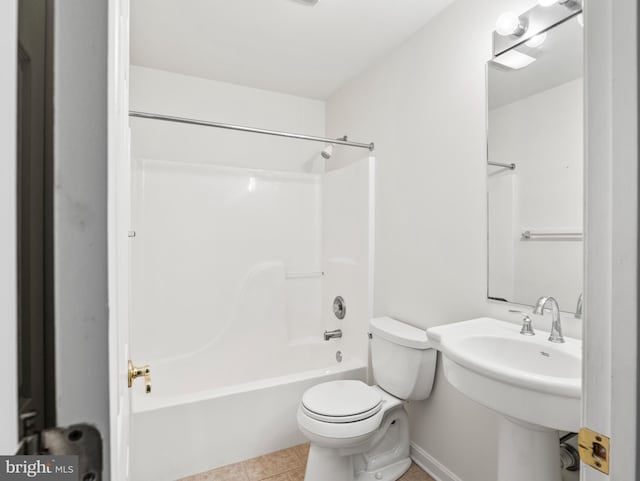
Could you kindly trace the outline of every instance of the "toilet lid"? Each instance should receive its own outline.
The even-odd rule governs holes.
[[[373,416],[382,408],[382,400],[378,391],[360,381],[346,380],[340,380],[320,384],[311,388],[304,393],[302,400],[302,407],[306,414],[315,419],[327,422],[355,422]]]

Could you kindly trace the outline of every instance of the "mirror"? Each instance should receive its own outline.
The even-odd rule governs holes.
[[[547,31],[544,36],[515,47],[494,58],[487,66],[488,92],[488,294],[489,299],[531,305],[542,295],[555,297],[563,311],[574,312],[583,286],[583,33],[578,17],[573,17]]]

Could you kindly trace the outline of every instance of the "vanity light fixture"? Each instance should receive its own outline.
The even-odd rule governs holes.
[[[520,52],[516,50],[510,50],[496,57],[492,61],[495,63],[502,65],[511,69],[516,70],[521,69],[529,65],[535,61],[535,58]]]
[[[498,17],[496,24],[496,31],[499,35],[504,36],[514,35],[515,36],[522,36],[526,32],[527,28],[526,24],[521,20],[519,16],[512,12],[505,12]]]
[[[493,57],[498,56],[513,48],[530,41],[529,48],[539,47],[543,38],[534,38],[556,25],[582,13],[582,5],[584,0],[537,0],[536,5],[523,13],[517,14],[512,12],[504,13],[497,19],[496,29],[493,33]]]
[[[548,33],[544,32],[543,33],[536,35],[532,37],[526,42],[525,41],[525,45],[531,48],[537,48],[541,46],[545,41]]]

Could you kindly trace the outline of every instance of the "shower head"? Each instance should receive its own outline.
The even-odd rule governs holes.
[[[321,155],[324,159],[330,159],[332,155],[333,151],[333,144],[326,144],[325,148],[322,150]]]

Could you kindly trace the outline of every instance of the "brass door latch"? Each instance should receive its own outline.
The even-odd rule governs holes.
[[[132,386],[133,380],[139,377],[144,377],[145,383],[145,391],[148,395],[151,391],[151,375],[150,366],[146,365],[139,367],[134,366],[130,359],[128,362],[128,387],[131,388]]]
[[[581,428],[578,435],[578,445],[580,457],[582,462],[605,474],[609,474],[610,462],[610,438],[585,428]]]

